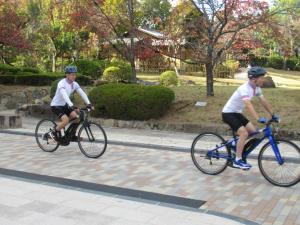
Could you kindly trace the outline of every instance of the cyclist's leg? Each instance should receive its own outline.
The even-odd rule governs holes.
[[[69,117],[65,114],[63,114],[60,118],[60,122],[58,122],[56,128],[55,127],[56,131],[61,131],[61,129],[63,129],[69,122]]]
[[[233,165],[234,166],[239,168],[246,169],[250,168],[251,166],[242,161],[242,154],[245,143],[248,136],[248,132],[245,126],[250,122],[241,114],[239,113],[224,113],[222,114],[223,118],[223,121],[228,124],[229,124],[233,131],[236,132],[239,137],[236,148],[236,159]]]
[[[248,132],[249,135],[256,132],[256,127],[250,122],[248,122],[246,126],[246,128]]]
[[[237,153],[236,151],[237,160],[241,159],[242,158],[242,154],[243,150],[246,140],[248,137],[248,132],[246,128],[247,127],[241,126],[237,131],[237,133],[239,137],[239,139],[237,143]]]
[[[57,126],[53,127],[53,131],[50,135],[50,136],[54,141],[58,141],[61,137],[61,132],[60,134],[61,129],[62,129],[68,124],[69,120],[68,115],[67,117],[65,110],[66,112],[66,107],[64,106],[52,106],[51,108],[52,112],[53,112],[57,115],[60,120],[56,125]]]
[[[244,115],[239,113],[238,115],[237,113],[237,117],[239,121],[239,125],[240,127],[237,131],[237,132],[239,136],[239,140],[237,144],[237,157],[240,158],[242,157],[242,153],[245,145],[246,139],[248,138],[249,134],[255,131],[255,127],[253,125]]]
[[[73,110],[73,111],[69,113],[69,117],[71,121],[72,119],[72,123],[79,123],[80,121],[79,114],[78,116],[78,111]]]
[[[73,125],[74,123],[73,127],[74,125],[73,130],[74,128],[73,132],[74,132],[72,135],[71,140],[74,141],[78,141],[78,137],[76,135],[76,131],[78,126],[80,122],[80,118],[78,114],[80,112],[77,108],[76,110],[74,110],[69,113],[69,117],[70,121],[72,120]]]

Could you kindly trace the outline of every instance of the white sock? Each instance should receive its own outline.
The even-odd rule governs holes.
[[[237,161],[241,159],[240,157],[236,157],[235,161],[236,160]]]

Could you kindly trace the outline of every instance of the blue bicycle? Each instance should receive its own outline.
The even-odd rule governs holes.
[[[264,125],[266,126],[250,136],[243,150],[242,158],[245,162],[252,151],[256,149],[256,147],[266,139],[267,141],[260,150],[258,156],[258,164],[260,171],[265,178],[267,180],[274,185],[284,187],[295,185],[300,182],[300,150],[298,146],[291,141],[278,138],[275,137],[274,132],[274,123],[279,121],[270,120]],[[232,167],[233,161],[235,160],[236,146],[238,138],[234,134],[232,139],[225,141],[223,137],[215,133],[202,133],[194,139],[191,149],[191,154],[193,162],[198,169],[205,174],[216,175],[224,171],[228,165]]]

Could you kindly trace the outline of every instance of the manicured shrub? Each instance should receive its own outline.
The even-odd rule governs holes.
[[[296,70],[297,63],[300,61],[295,57],[291,57],[293,58],[288,58],[286,61],[286,69],[292,70]]]
[[[166,86],[177,85],[178,83],[178,78],[175,72],[173,71],[166,71],[162,73],[161,74],[159,80],[162,85]]]
[[[151,118],[157,118],[165,113],[175,97],[174,92],[168,88],[161,86],[146,86],[134,84],[106,84],[98,86],[91,90],[89,94],[89,98],[95,107],[95,111],[93,111],[93,116],[100,117],[117,119],[132,120],[147,120]]]
[[[24,72],[35,74],[37,74],[42,73],[38,70],[40,69],[28,67],[23,67],[22,70]]]
[[[0,75],[0,84],[9,85],[15,84],[15,76],[13,75]]]
[[[121,80],[118,81],[129,82],[131,80],[132,74],[132,69],[130,63],[127,62],[123,60],[115,58],[113,58],[109,64],[109,68],[111,66],[118,67],[120,68],[120,72]]]
[[[230,71],[234,72],[238,71],[239,67],[239,61],[233,60],[227,60],[222,64],[230,70]]]
[[[90,77],[88,76],[82,75],[78,75],[76,79],[76,82],[80,83],[78,84],[84,86],[91,85],[92,83],[92,81]]]
[[[0,75],[24,75],[37,74],[41,73],[37,68],[25,67],[17,67],[4,64],[0,64]]]
[[[56,92],[58,82],[62,79],[58,79],[53,81],[52,80],[50,91],[50,98],[53,98]]]
[[[5,64],[0,64],[0,75],[13,75],[21,72],[22,71],[21,68],[12,66]]]
[[[115,66],[111,66],[109,67],[104,70],[103,76],[103,80],[110,82],[118,82],[122,81],[122,76],[120,68]]]
[[[272,56],[268,58],[268,66],[273,68],[276,69],[283,69],[284,61],[282,57],[278,56]]]
[[[78,72],[82,74],[83,75],[92,77],[93,79],[97,79],[101,76],[106,64],[105,61],[99,61],[83,60],[79,60],[74,62],[78,69]]]
[[[251,62],[249,62],[251,66],[255,66],[266,67],[268,63],[268,58],[266,57],[251,55],[249,55],[250,61]]]

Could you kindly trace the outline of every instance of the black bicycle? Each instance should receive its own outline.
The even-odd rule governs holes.
[[[79,112],[80,123],[71,122],[77,118],[71,120],[68,127],[63,129],[57,142],[51,139],[50,134],[53,130],[56,124],[53,120],[45,119],[39,121],[36,127],[35,132],[35,137],[38,145],[43,151],[48,152],[53,152],[58,149],[59,146],[66,146],[70,144],[70,142],[77,142],[81,151],[86,157],[93,158],[98,158],[103,155],[106,149],[107,145],[107,137],[105,132],[103,128],[99,124],[92,122],[88,120],[89,114],[91,110],[88,108],[81,108]]]

